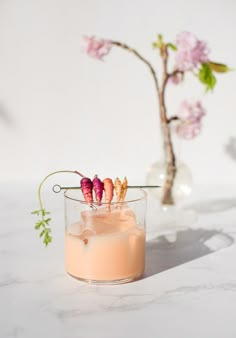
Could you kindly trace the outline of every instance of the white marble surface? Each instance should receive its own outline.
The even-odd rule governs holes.
[[[188,204],[198,212],[198,220],[188,228],[180,230],[176,235],[176,240],[170,237],[161,236],[147,243],[147,264],[146,273],[143,279],[132,283],[116,286],[100,286],[88,285],[71,278],[64,272],[63,251],[63,198],[52,193],[47,195],[47,207],[52,211],[54,242],[45,250],[34,228],[34,217],[28,213],[37,207],[35,193],[32,186],[20,185],[2,185],[0,193],[0,221],[0,337],[33,338],[51,337],[62,338],[124,338],[129,337],[142,338],[163,337],[200,338],[236,338],[236,247],[234,242],[236,238],[236,193],[232,187],[198,187]],[[149,211],[154,214],[155,210],[151,202]],[[154,222],[154,216],[149,219]]]

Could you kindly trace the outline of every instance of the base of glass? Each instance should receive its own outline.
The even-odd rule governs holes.
[[[140,279],[143,275],[144,274],[140,274],[136,276],[121,279],[113,280],[97,280],[87,279],[75,276],[74,276],[68,272],[67,273],[67,274],[75,279],[89,284],[100,285],[113,285],[129,283]]]

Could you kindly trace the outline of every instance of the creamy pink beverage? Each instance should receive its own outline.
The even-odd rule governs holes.
[[[82,279],[94,281],[107,281],[132,280],[141,276],[144,272],[145,260],[145,232],[144,227],[137,225],[135,215],[129,207],[123,205],[122,209],[116,207],[109,211],[103,208],[96,211],[92,210],[81,212],[81,220],[67,227],[65,237],[66,263],[66,271],[73,276]]]

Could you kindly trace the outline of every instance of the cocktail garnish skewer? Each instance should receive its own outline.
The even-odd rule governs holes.
[[[63,190],[72,189],[76,190],[77,189],[81,189],[81,187],[79,186],[61,186],[57,184],[55,185],[54,185],[52,189],[53,189],[53,192],[58,193],[62,191]],[[161,186],[157,185],[134,185],[130,186],[131,185],[127,186],[128,190],[129,188],[131,189],[140,188],[147,189],[152,188],[150,189],[157,188],[161,188]]]

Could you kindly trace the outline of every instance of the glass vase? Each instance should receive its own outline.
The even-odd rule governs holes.
[[[193,223],[196,219],[196,213],[192,210],[187,210],[182,208],[181,205],[191,194],[192,190],[193,182],[192,174],[190,168],[181,160],[180,155],[182,144],[182,142],[174,132],[172,127],[172,143],[175,155],[176,171],[172,188],[172,194],[173,204],[164,204],[162,201],[164,186],[167,174],[165,156],[163,149],[162,151],[160,160],[152,164],[147,171],[146,181],[147,185],[158,185],[161,187],[157,189],[149,189],[153,197],[153,202],[155,205],[155,209],[158,209],[158,215],[151,220],[148,231],[148,238],[156,237],[157,234],[172,233],[184,229]]]
[[[175,205],[182,201],[190,195],[192,191],[192,185],[193,183],[191,171],[190,169],[184,162],[177,160],[176,167],[176,173],[172,190],[172,194]],[[163,187],[165,183],[166,177],[166,165],[164,159],[158,161],[151,165],[148,171],[146,181],[148,185],[158,185],[162,188],[158,189],[153,189],[152,192],[157,199],[161,201],[163,193]]]

